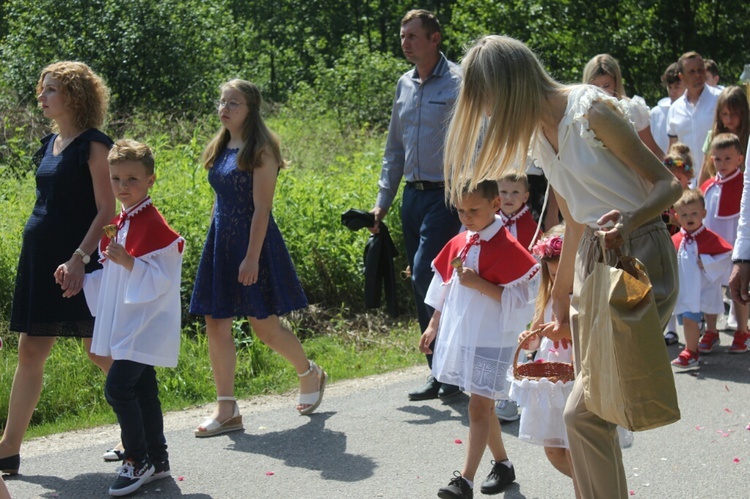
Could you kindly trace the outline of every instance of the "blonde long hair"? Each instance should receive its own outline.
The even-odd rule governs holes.
[[[233,79],[221,86],[221,90],[230,89],[238,91],[244,95],[248,109],[248,114],[245,120],[242,132],[243,143],[237,155],[237,165],[239,170],[249,171],[262,165],[262,155],[267,152],[272,156],[279,168],[283,168],[287,164],[282,157],[280,150],[280,142],[274,133],[267,127],[260,114],[262,99],[260,91],[257,86],[247,80]],[[228,129],[222,126],[215,136],[209,143],[203,153],[203,164],[206,169],[212,168],[215,161],[231,139]]]
[[[538,294],[535,303],[534,316],[531,324],[536,324],[542,321],[547,304],[551,297],[552,289],[554,283],[547,265],[548,262],[558,262],[560,258],[560,254],[548,256],[544,255],[534,255],[540,257],[541,271],[541,277]],[[559,224],[549,229],[536,244],[534,249],[543,245],[551,239],[557,237],[562,238],[564,234],[565,224]]]
[[[627,97],[625,93],[621,71],[617,60],[609,54],[600,54],[589,60],[584,69],[582,79],[583,83],[592,84],[592,82],[597,76],[606,75],[612,77],[615,83],[614,93],[614,97],[618,99],[622,99]]]
[[[562,85],[549,76],[534,53],[520,41],[505,36],[491,35],[480,38],[468,51],[462,62],[463,79],[452,119],[447,133],[444,157],[444,177],[448,183],[447,196],[452,204],[456,204],[467,181],[472,189],[482,180],[493,180],[517,165],[525,165],[530,142],[539,125],[547,96],[551,92],[561,89]]]

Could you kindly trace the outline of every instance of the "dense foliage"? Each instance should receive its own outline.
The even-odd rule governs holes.
[[[0,5],[0,85],[18,102],[29,102],[39,69],[57,59],[78,59],[86,61],[103,74],[112,87],[116,109],[205,110],[217,83],[238,75],[259,83],[267,98],[280,103],[302,90],[312,99],[343,84],[353,91],[337,100],[325,99],[326,106],[338,115],[368,114],[367,120],[357,117],[356,122],[383,125],[383,116],[369,117],[368,103],[386,101],[393,91],[388,86],[402,67],[398,36],[400,17],[415,4],[401,0],[254,0],[218,0],[210,3],[197,0],[37,0],[1,0]],[[621,61],[629,92],[644,95],[652,104],[661,93],[658,80],[665,67],[686,50],[696,50],[718,62],[726,83],[734,83],[747,61],[745,48],[750,46],[750,4],[743,0],[527,0],[431,0],[419,5],[437,13],[445,28],[444,49],[449,58],[460,59],[463,45],[481,34],[504,33],[525,41],[538,52],[552,73],[567,83],[579,79],[584,63],[596,53],[609,52]],[[383,79],[381,68],[393,72]]]

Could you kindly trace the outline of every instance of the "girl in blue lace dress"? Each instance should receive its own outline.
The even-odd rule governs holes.
[[[308,306],[288,252],[271,212],[275,187],[279,171],[285,164],[281,156],[278,139],[266,126],[260,115],[261,96],[257,87],[250,82],[236,79],[223,84],[217,108],[223,126],[204,152],[204,165],[208,170],[208,179],[216,195],[211,223],[199,265],[190,307],[191,313],[205,316],[211,363],[217,390],[218,406],[212,415],[195,430],[196,437],[207,437],[243,428],[242,418],[233,395],[236,357],[232,326],[235,317],[246,316],[258,338],[293,364],[300,378],[300,395],[297,410],[303,415],[312,413],[320,404],[328,375],[307,357],[298,338],[280,322],[279,315]]]

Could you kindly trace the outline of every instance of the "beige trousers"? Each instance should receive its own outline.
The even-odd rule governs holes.
[[[577,375],[572,392],[567,402],[564,413],[575,477],[581,497],[588,499],[624,499],[629,497],[620,446],[615,424],[603,420],[586,409],[580,370],[580,362],[578,319],[578,302],[582,285],[601,255],[601,249],[594,229],[586,228],[578,248],[575,264],[575,276],[570,318],[571,322]],[[666,326],[675,304],[678,291],[676,253],[667,229],[662,220],[653,220],[632,232],[622,249],[623,254],[634,256],[644,264],[650,278],[662,328]],[[617,257],[609,250],[606,256],[608,263],[614,265]]]

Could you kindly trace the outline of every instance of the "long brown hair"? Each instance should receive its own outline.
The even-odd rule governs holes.
[[[257,86],[247,80],[233,79],[221,86],[221,90],[230,89],[238,91],[245,97],[248,108],[248,114],[245,120],[242,132],[243,145],[241,146],[237,156],[237,167],[243,171],[248,171],[263,165],[262,157],[264,153],[270,154],[279,168],[285,167],[287,163],[283,158],[280,151],[280,142],[276,135],[267,127],[260,114],[262,99],[260,91]],[[209,143],[203,153],[203,163],[205,168],[210,169],[220,154],[226,147],[230,140],[230,133],[223,125],[215,136]]]
[[[712,129],[712,137],[716,138],[719,134],[726,133],[734,133],[740,141],[742,155],[746,152],[750,135],[750,108],[745,90],[738,86],[730,86],[723,89],[717,100],[714,122]],[[724,108],[728,108],[731,111],[738,114],[740,118],[739,130],[735,131],[728,130],[724,125],[720,115]],[[705,154],[701,175],[702,180],[712,177],[716,175],[716,169],[710,154]],[[744,171],[744,164],[742,168]]]

